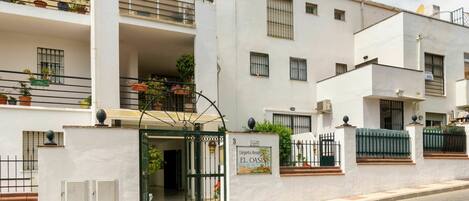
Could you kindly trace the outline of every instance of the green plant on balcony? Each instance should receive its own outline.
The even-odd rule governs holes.
[[[72,0],[70,4],[69,5],[69,10],[72,12],[74,12],[82,14],[86,14],[88,12],[87,5],[89,5],[89,0]]]
[[[91,105],[91,102],[92,98],[93,97],[89,96],[84,99],[79,101],[80,107],[83,109],[89,109]]]
[[[146,103],[144,104],[146,104],[151,101],[152,107],[152,109],[157,110],[161,110],[163,105],[163,103],[166,98],[166,86],[165,84],[166,80],[164,79],[155,78],[151,78],[144,82],[148,87],[146,91],[144,92]]]
[[[8,103],[10,105],[16,105],[17,103],[17,99],[15,97],[9,96]]]
[[[19,82],[20,86],[19,90],[21,95],[19,96],[20,104],[20,105],[25,106],[30,106],[31,104],[32,97],[31,96],[31,87],[28,86],[26,82]]]
[[[43,67],[42,66],[41,71],[40,79],[37,79],[30,69],[26,69],[22,71],[27,74],[28,74],[29,78],[28,79],[30,82],[32,86],[41,86],[45,87],[49,86],[50,79],[53,75],[53,72],[47,67]]]
[[[184,54],[177,60],[176,65],[179,75],[180,79],[184,82],[188,83],[192,83],[193,81],[195,64],[194,60],[194,56],[190,54]],[[191,85],[184,85],[182,86],[178,84],[171,86],[171,91],[176,94],[181,95],[189,95],[192,89]]]

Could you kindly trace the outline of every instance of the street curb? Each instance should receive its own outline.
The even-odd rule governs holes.
[[[421,192],[411,193],[404,195],[400,195],[390,198],[378,199],[381,201],[396,201],[400,200],[413,198],[420,197],[424,196],[437,194],[449,192],[466,189],[469,189],[469,184],[464,184],[464,185],[447,188],[440,189],[434,190],[430,190]]]

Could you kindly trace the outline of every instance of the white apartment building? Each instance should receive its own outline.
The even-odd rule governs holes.
[[[218,160],[203,167],[217,166],[218,172],[202,182],[207,186],[213,186],[229,175],[225,161],[227,140],[220,130],[243,131],[250,116],[259,122],[264,120],[289,126],[296,133],[312,133],[335,129],[346,115],[350,117],[350,123],[357,127],[402,130],[414,114],[428,126],[443,125],[464,116],[469,106],[469,14],[461,10],[452,11],[452,19],[436,10],[420,14],[370,1],[350,0],[145,0],[80,1],[32,0],[18,1],[0,1],[0,94],[8,96],[8,104],[0,104],[0,169],[4,160],[16,156],[32,163],[23,167],[19,177],[27,177],[26,192],[39,192],[40,201],[62,200],[68,186],[85,189],[84,185],[94,186],[82,180],[116,180],[120,187],[115,192],[121,200],[149,200],[149,192],[164,197],[158,188],[171,186],[192,196],[204,194],[205,198],[214,198],[212,188],[195,185],[203,172],[192,176],[183,169],[188,165],[190,173],[207,160]],[[167,158],[177,158],[172,172],[160,171],[151,177],[145,174],[142,151],[145,143],[157,147],[168,153]],[[132,90],[133,85],[152,78],[158,78],[159,85],[171,90],[160,104],[146,110],[141,109],[146,100],[139,93]],[[176,67],[177,59],[186,54],[193,55],[195,61],[194,78],[188,83],[180,78]],[[208,136],[204,148],[211,151],[193,154],[194,145],[184,143],[200,134],[196,124],[204,124],[200,131]],[[104,131],[94,127],[98,109],[104,109],[107,114],[106,124],[114,128]],[[54,130],[58,147],[44,147],[48,130]],[[189,94],[173,94],[172,86],[186,86],[197,91]],[[53,72],[46,85],[34,85],[30,78],[45,80],[44,69]],[[18,100],[26,92],[30,92],[30,101]],[[0,194],[5,192],[1,187],[11,185],[0,180]],[[177,177],[177,182],[166,183],[169,176]],[[229,194],[229,189],[222,188],[222,194]],[[34,74],[24,73],[27,68]],[[97,159],[85,158],[98,155]]]

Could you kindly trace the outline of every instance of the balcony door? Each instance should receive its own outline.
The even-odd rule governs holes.
[[[380,100],[380,126],[382,129],[397,130],[403,130],[403,116],[404,112],[403,107],[404,105],[402,101],[382,100]]]

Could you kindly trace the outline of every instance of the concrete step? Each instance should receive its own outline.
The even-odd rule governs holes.
[[[370,163],[405,163],[413,163],[412,159],[408,158],[397,158],[393,159],[385,158],[387,159],[373,158],[357,158],[357,163],[363,164]]]
[[[340,167],[282,167],[280,168],[280,172],[282,176],[291,175],[295,175],[299,176],[304,175],[317,175],[336,174],[342,174]]]
[[[467,159],[468,157],[469,156],[465,153],[461,153],[441,152],[438,152],[434,153],[424,153],[424,157],[427,158],[443,158],[456,159],[460,158],[463,159]]]
[[[38,194],[36,193],[0,193],[0,201],[38,201]]]

